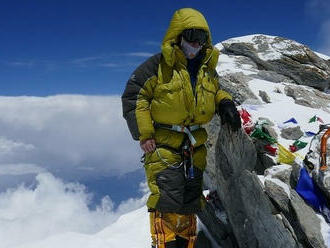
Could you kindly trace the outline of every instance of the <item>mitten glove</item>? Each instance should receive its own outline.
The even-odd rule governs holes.
[[[222,125],[226,123],[230,125],[233,131],[236,131],[241,128],[241,119],[239,114],[233,101],[232,101],[228,99],[221,100],[218,106],[217,112],[221,119],[221,123]]]

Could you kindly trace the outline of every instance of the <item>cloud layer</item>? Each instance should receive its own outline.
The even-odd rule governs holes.
[[[139,166],[138,158],[141,154],[136,143],[131,138],[122,115],[120,96],[92,96],[70,95],[59,95],[46,97],[0,97],[0,175],[24,174],[46,170],[60,177],[69,179],[102,175],[112,176],[121,175],[136,170]]]
[[[36,177],[37,183],[36,187],[33,189],[22,186],[14,190],[8,190],[0,194],[0,237],[1,243],[0,247],[13,247],[44,239],[51,236],[63,233],[73,232],[87,234],[93,234],[98,232],[115,221],[122,214],[143,206],[146,200],[146,196],[135,199],[130,199],[123,203],[114,211],[112,200],[108,197],[104,197],[101,204],[94,210],[90,210],[89,206],[91,195],[87,194],[83,185],[75,183],[66,183],[49,173],[41,173]],[[145,192],[145,186],[143,183],[140,188]]]

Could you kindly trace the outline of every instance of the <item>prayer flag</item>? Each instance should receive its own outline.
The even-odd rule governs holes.
[[[315,122],[317,120],[317,116],[315,114],[309,121],[309,123]]]
[[[297,124],[298,123],[295,118],[292,118],[284,122],[283,123],[285,124],[291,122]]]

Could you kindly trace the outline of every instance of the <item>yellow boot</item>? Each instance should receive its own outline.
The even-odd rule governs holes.
[[[173,213],[162,213],[158,211],[150,212],[150,226],[152,241],[152,245],[156,248],[193,248],[196,240],[196,215],[192,214],[185,215]],[[188,243],[186,247],[177,247],[176,244],[180,243]]]

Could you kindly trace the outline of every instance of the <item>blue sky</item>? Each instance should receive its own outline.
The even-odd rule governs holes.
[[[327,35],[330,27],[328,18],[330,11],[328,1],[318,0],[239,1],[235,0],[209,1],[186,0],[157,2],[149,0],[131,1],[75,1],[71,0],[7,1],[1,0],[0,14],[0,94],[11,96],[24,95],[43,96],[57,94],[95,94],[99,95],[120,94],[123,90],[127,79],[136,66],[142,62],[150,55],[159,51],[161,42],[172,15],[176,9],[184,7],[192,7],[202,11],[209,23],[215,43],[229,38],[257,33],[281,36],[296,40],[309,46],[315,50],[327,52],[330,45],[330,39]]]

